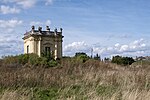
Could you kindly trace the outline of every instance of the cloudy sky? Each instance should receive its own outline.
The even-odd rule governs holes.
[[[114,55],[133,56],[149,56],[150,52],[150,39],[149,41],[150,35],[150,0],[0,0],[0,56],[20,54],[23,53],[23,42],[22,38],[24,33],[30,30],[32,25],[37,26],[35,27],[42,26],[44,30],[46,25],[50,25],[51,29],[58,28],[63,28],[64,41],[63,44],[63,54],[67,56],[68,55],[72,56],[76,52],[85,52],[90,55],[92,49],[94,54],[98,53],[103,57],[110,57]]]

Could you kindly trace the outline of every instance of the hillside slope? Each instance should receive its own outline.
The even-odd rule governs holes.
[[[0,67],[0,99],[3,100],[59,100],[114,100],[150,100],[150,66],[142,68],[138,68],[124,67],[114,64],[101,62],[97,60],[89,60],[84,63],[75,59],[71,59],[64,59],[55,67],[48,68],[44,68],[41,66],[31,66],[27,65],[16,67],[5,64],[1,62]]]

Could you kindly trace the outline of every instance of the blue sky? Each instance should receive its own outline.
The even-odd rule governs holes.
[[[50,25],[51,29],[58,28],[63,28],[64,41],[63,44],[63,51],[64,55],[74,55],[75,52],[85,52],[89,54],[92,48],[95,55],[97,53],[104,57],[110,57],[117,54],[125,56],[149,56],[150,50],[150,40],[149,42],[150,34],[150,1],[148,0],[1,0],[0,3],[0,56],[5,55],[13,55],[23,53],[23,42],[22,38],[24,33],[30,30],[31,25],[37,26],[35,27],[42,26],[44,30],[46,25]]]

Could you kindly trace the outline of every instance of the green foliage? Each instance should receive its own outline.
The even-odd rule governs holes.
[[[83,55],[87,56],[87,54],[83,52],[77,52],[76,54],[75,52],[75,57],[77,57]]]
[[[40,66],[46,66],[47,64],[47,60],[48,62],[47,58],[43,57],[38,57],[36,60],[36,64]]]
[[[104,61],[110,61],[110,58],[106,58],[105,56]]]
[[[43,100],[56,100],[58,95],[58,89],[53,87],[54,88],[42,89],[36,89],[32,92],[34,92],[34,98],[33,96],[34,99]]]
[[[89,55],[88,57],[87,54],[82,52],[83,53],[78,52],[80,53],[76,53],[75,56],[75,57],[78,61],[85,62],[90,59]]]
[[[130,65],[135,62],[133,58],[131,57],[126,57],[118,56],[119,55],[115,56],[112,58],[112,63],[116,63],[122,65]]]
[[[122,64],[122,57],[118,55],[116,57],[115,55],[112,59],[112,63]]]
[[[23,65],[27,63],[28,63],[29,59],[29,54],[23,54],[25,55],[20,55],[18,56],[19,60],[19,63],[23,64]],[[17,57],[17,56],[16,55],[16,57]],[[31,57],[31,56],[30,55],[30,57]]]
[[[95,57],[94,55],[94,59],[97,60],[101,60],[100,54],[99,56],[97,53]]]
[[[28,63],[30,65],[43,66],[48,67],[46,66],[51,67],[57,66],[57,62],[51,58],[47,57],[49,56],[41,57],[37,56],[39,55],[33,54],[20,54],[22,55],[10,56],[3,57],[4,64],[9,64],[14,65],[12,64],[24,65]]]
[[[24,56],[22,53],[21,55],[11,56],[7,56],[3,57],[3,60],[5,64],[23,64],[23,65],[27,63],[28,63],[29,57],[29,55],[28,54],[24,54]]]
[[[30,54],[28,55],[29,59],[28,57],[28,62],[32,65],[36,65],[38,63],[36,62],[39,57],[37,56],[39,55],[34,54]]]
[[[68,56],[64,56],[61,58],[66,59],[70,59],[72,57]]]
[[[54,67],[57,66],[58,63],[56,61],[52,60],[51,59],[48,63],[49,68],[50,67]]]
[[[81,55],[77,58],[83,62],[87,62],[85,61],[89,60],[89,57],[85,55]]]
[[[47,58],[48,61],[53,60],[53,58],[54,58],[50,52],[43,52],[42,54],[42,58],[43,57]]]
[[[2,94],[5,90],[5,88],[4,87],[0,87],[0,94]]]

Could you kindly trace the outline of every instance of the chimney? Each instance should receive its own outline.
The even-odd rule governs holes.
[[[39,27],[38,30],[40,33],[42,31],[42,27]]]
[[[50,30],[49,26],[46,26],[46,30],[49,31],[50,31]]]

